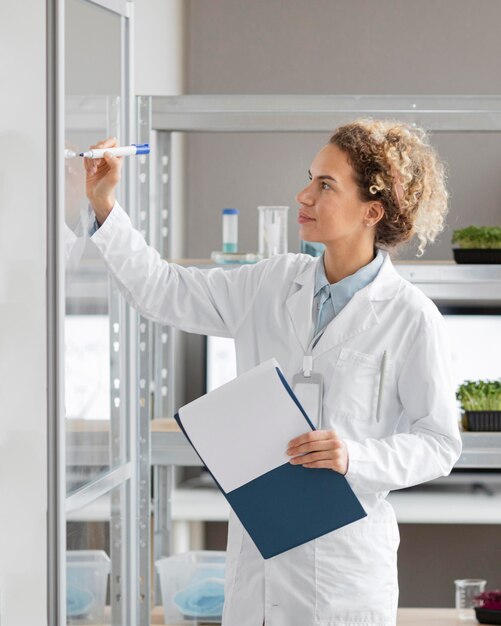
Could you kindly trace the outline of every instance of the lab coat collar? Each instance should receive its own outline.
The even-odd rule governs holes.
[[[385,257],[382,266],[373,281],[355,293],[350,301],[327,326],[323,335],[313,350],[313,356],[318,355],[377,324],[379,320],[372,302],[390,300],[397,295],[404,281],[395,269],[388,252],[382,251]],[[319,258],[307,264],[306,268],[295,278],[291,295],[287,298],[286,306],[300,344],[306,353],[312,338],[313,320],[313,298],[317,263],[323,260]]]
[[[387,251],[381,250],[384,256],[384,260],[380,270],[372,282],[367,286],[369,293],[369,299],[372,301],[381,301],[393,299],[399,292],[404,283],[404,281],[395,268]]]

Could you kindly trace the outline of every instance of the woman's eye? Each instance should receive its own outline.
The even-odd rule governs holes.
[[[321,188],[324,189],[331,189],[331,188],[326,182],[322,182],[321,184]]]

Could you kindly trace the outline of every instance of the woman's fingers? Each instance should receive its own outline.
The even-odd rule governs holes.
[[[123,157],[116,157],[109,153],[104,153],[104,160],[109,169],[107,176],[111,183],[118,184],[120,177],[121,165],[121,161]]]
[[[310,452],[317,451],[329,450],[335,448],[335,443],[333,446],[333,440],[321,440],[313,442],[306,443],[299,446],[288,451],[289,456],[293,456],[300,455]]]
[[[292,458],[290,461],[293,464],[297,464],[301,465],[306,463],[310,463],[316,461],[328,461],[334,459],[334,453],[327,451],[317,451],[297,457]]]
[[[288,455],[293,456],[314,450],[321,449],[326,449],[339,447],[341,444],[341,440],[335,431],[331,430],[319,430],[315,431],[311,431],[291,441],[287,450]]]
[[[97,169],[97,165],[95,159],[84,158],[84,166],[87,173],[91,175],[95,173]]]
[[[326,468],[342,474],[346,474],[347,468],[347,459],[341,450],[327,450],[307,454],[297,457],[292,458],[289,462],[293,465],[299,465],[305,468]]]
[[[117,140],[115,137],[109,137],[107,138],[99,141],[96,145],[90,146],[89,150],[90,149],[99,148],[110,148],[115,147],[118,145]]]
[[[290,441],[287,453],[291,458],[289,463],[300,465],[307,468],[329,468],[344,475],[347,474],[349,458],[347,445],[338,435],[334,430],[320,430],[318,431],[311,431]]]
[[[99,141],[95,144],[88,147],[89,150],[95,149],[110,148],[116,147],[118,144],[116,137],[109,137]],[[100,159],[90,159],[84,158],[84,162],[94,162]]]
[[[111,167],[111,163],[104,159],[94,159],[84,158],[84,166],[86,171],[89,175],[93,175],[97,172],[99,167],[104,163]],[[95,149],[112,148],[117,146],[118,142],[116,137],[109,137],[99,141],[96,144],[89,146],[89,150]]]
[[[342,474],[341,468],[336,466],[337,467],[332,467],[332,461],[315,461],[312,463],[305,463],[303,467],[310,467],[316,469],[329,469],[339,473],[340,474]]]

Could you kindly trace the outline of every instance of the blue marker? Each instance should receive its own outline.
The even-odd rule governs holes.
[[[88,151],[80,153],[81,158],[82,157],[93,159],[103,158],[105,153],[108,152],[117,157],[149,154],[150,150],[149,144],[143,144],[139,145],[133,144],[130,146],[118,147],[110,148],[92,149]]]

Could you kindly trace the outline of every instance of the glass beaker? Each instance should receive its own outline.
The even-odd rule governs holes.
[[[458,579],[454,581],[455,583],[455,606],[458,618],[462,620],[472,620],[476,621],[475,611],[474,613],[475,602],[474,598],[485,590],[486,581],[482,579]]]
[[[288,247],[287,241],[288,221],[288,206],[258,206],[259,216],[259,252],[265,257],[270,257],[274,255],[287,253]]]

